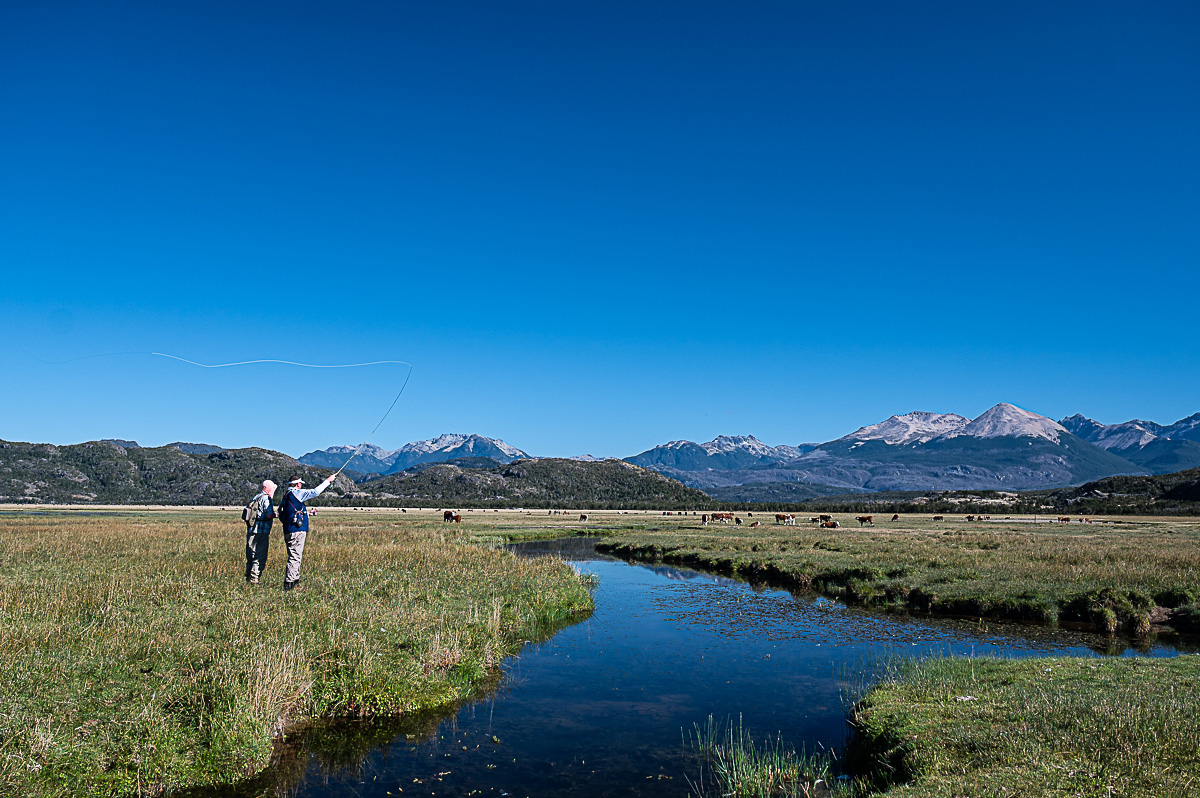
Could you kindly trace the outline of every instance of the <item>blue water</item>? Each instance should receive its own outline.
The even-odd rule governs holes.
[[[422,795],[553,796],[687,795],[698,767],[685,738],[708,717],[739,719],[756,738],[781,736],[791,747],[836,748],[845,743],[847,703],[885,657],[939,654],[1095,656],[1114,649],[1109,638],[1028,627],[914,619],[849,608],[828,599],[791,594],[677,568],[634,565],[594,554],[590,541],[575,539],[558,544],[521,544],[512,548],[528,555],[558,551],[580,570],[598,576],[595,615],[508,660],[497,692],[444,718],[425,718],[392,724],[342,725],[315,733],[309,744],[267,776],[227,794],[245,795],[350,796]],[[1118,645],[1115,654],[1169,656],[1177,652],[1171,645],[1152,645],[1137,653]]]

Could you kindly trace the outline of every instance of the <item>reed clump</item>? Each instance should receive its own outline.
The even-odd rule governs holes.
[[[226,783],[264,767],[278,736],[314,718],[398,714],[463,700],[526,640],[537,639],[593,607],[587,583],[558,559],[522,560],[502,550],[472,544],[469,526],[447,531],[429,517],[371,516],[325,510],[316,518],[308,539],[300,589],[281,592],[284,554],[281,535],[274,541],[263,584],[251,587],[244,582],[244,527],[232,512],[15,513],[0,515],[0,794],[31,796],[155,794],[179,785]]]
[[[848,798],[854,794],[852,784],[837,777],[837,759],[830,750],[811,754],[787,745],[779,735],[757,742],[745,728],[740,717],[736,721],[718,721],[710,714],[704,724],[695,725],[688,740],[699,761],[698,773],[691,785],[698,796],[720,796],[724,798],[814,798],[826,796]]]

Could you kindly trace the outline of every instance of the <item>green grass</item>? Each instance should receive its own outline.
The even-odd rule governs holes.
[[[809,754],[786,745],[780,737],[764,739],[761,743],[754,740],[744,728],[740,717],[737,723],[718,722],[710,715],[705,724],[694,727],[689,741],[699,760],[698,776],[691,784],[698,795],[728,798],[809,798],[816,796],[851,796],[850,786],[840,787],[835,773],[837,761],[831,752]]]
[[[1043,658],[1016,660],[950,658],[898,663],[854,710],[857,737],[850,752],[857,766],[871,773],[883,795],[898,798],[1034,796],[1121,796],[1125,798],[1165,798],[1200,795],[1200,656],[1183,656],[1172,659],[1105,659]]]
[[[31,796],[154,794],[178,785],[224,783],[255,772],[265,766],[277,737],[316,718],[405,713],[462,700],[493,674],[501,658],[593,607],[587,583],[556,559],[520,560],[506,552],[469,543],[482,524],[445,525],[430,516],[320,511],[309,534],[300,590],[282,593],[283,536],[274,542],[262,585],[244,584],[244,527],[234,514],[210,510],[87,515],[0,515],[0,794]]]
[[[1146,635],[1165,623],[1190,630],[1200,613],[1200,523],[1195,519],[1145,519],[1114,524],[1037,524],[1008,522],[966,522],[960,515],[942,523],[911,515],[895,523],[878,516],[875,527],[860,527],[850,516],[840,516],[841,529],[821,529],[810,525],[786,526],[768,522],[759,527],[701,526],[689,516],[657,529],[624,530],[599,546],[621,556],[670,562],[837,595],[853,603],[924,613],[1023,620],[1047,624],[1075,622],[1103,631]],[[765,521],[773,515],[758,513],[756,518]]]

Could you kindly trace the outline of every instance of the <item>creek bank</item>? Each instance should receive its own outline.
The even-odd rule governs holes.
[[[1054,626],[1061,624],[1108,634],[1124,631],[1136,637],[1145,637],[1157,631],[1200,632],[1200,607],[1193,592],[1125,590],[1109,587],[1054,595],[1041,594],[1000,597],[939,595],[936,584],[916,585],[903,581],[904,569],[870,564],[824,569],[816,564],[804,569],[790,568],[748,552],[704,552],[655,543],[647,544],[617,540],[598,541],[596,549],[629,561],[672,564],[797,591],[814,591],[835,597],[849,604],[933,616],[1003,620]]]

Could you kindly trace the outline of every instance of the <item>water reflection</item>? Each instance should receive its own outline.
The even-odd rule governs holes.
[[[881,657],[936,653],[1008,655],[1134,653],[1099,636],[1012,625],[940,621],[859,610],[833,601],[662,565],[632,565],[595,552],[592,539],[577,537],[561,541],[517,544],[511,548],[530,556],[560,555],[599,577],[596,614],[509,659],[492,695],[448,713],[372,723],[338,723],[314,729],[279,752],[277,765],[258,779],[220,791],[189,791],[188,796],[407,796],[420,795],[565,796],[687,795],[694,762],[682,739],[685,731],[708,716],[741,718],[758,739],[779,733],[793,747],[839,746],[844,740],[845,697]],[[1153,643],[1143,654],[1172,655],[1175,648]]]

